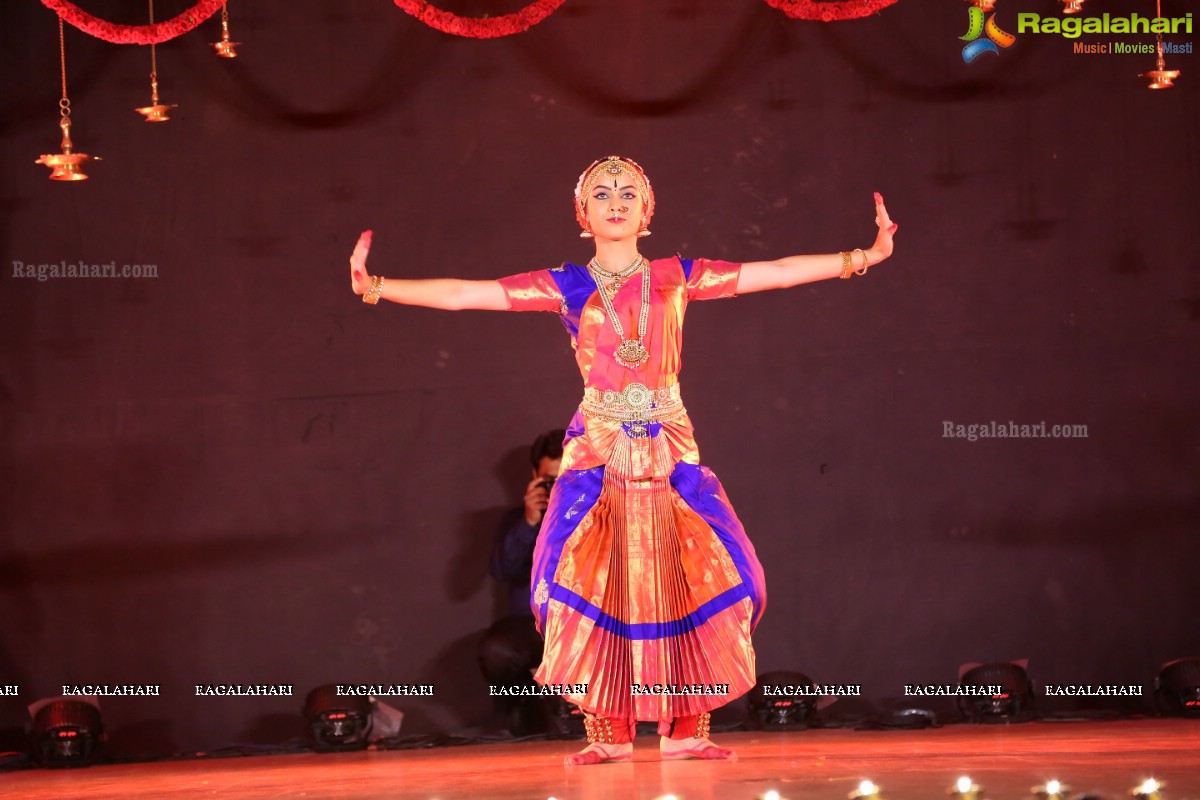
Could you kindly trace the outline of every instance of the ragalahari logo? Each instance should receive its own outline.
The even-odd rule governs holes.
[[[1002,30],[995,22],[995,13],[989,14],[985,22],[983,9],[978,6],[969,7],[969,28],[967,34],[958,38],[969,43],[963,49],[962,56],[965,63],[970,63],[981,54],[989,52],[999,55],[1000,48],[1008,48],[1016,41],[1015,36]],[[979,38],[985,34],[987,38]]]

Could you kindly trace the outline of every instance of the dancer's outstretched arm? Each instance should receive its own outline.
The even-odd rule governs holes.
[[[805,255],[786,257],[774,261],[748,262],[742,264],[736,290],[738,294],[791,287],[799,284],[843,276],[845,261],[841,253],[821,255]],[[861,270],[865,267],[872,266],[889,257],[893,250],[892,238],[898,226],[889,219],[881,194],[875,193],[875,200],[878,231],[875,243],[867,250],[856,250],[850,253],[850,265],[853,270]]]
[[[385,280],[376,298],[404,304],[452,310],[474,309],[495,310],[507,310],[509,306],[508,300],[499,282],[494,280],[428,279],[389,279]],[[371,242],[372,231],[368,230],[361,234],[350,259],[352,290],[359,295],[365,295],[372,289],[373,281],[366,268],[366,261]]]

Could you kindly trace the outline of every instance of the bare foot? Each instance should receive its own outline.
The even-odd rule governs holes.
[[[605,744],[596,742],[590,744],[578,753],[567,757],[563,762],[567,765],[590,765],[604,763],[628,761],[632,759],[633,743],[615,744]]]
[[[660,737],[660,755],[663,760],[699,759],[706,760],[722,760],[736,758],[736,753],[733,749],[719,747],[712,743],[709,739],[693,737],[682,739],[671,739],[667,737]]]

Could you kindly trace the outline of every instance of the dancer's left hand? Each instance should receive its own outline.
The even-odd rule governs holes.
[[[352,291],[358,295],[364,295],[370,290],[372,282],[371,278],[366,268],[366,262],[371,244],[373,232],[365,229],[360,235],[350,259],[350,266],[352,282]]]
[[[876,192],[874,196],[876,207],[876,220],[878,228],[877,237],[874,244],[866,251],[869,265],[873,265],[890,257],[893,252],[893,237],[899,226],[889,218],[881,193]]]

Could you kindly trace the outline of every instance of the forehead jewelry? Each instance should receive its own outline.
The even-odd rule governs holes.
[[[623,273],[640,267],[642,277],[641,302],[636,339],[627,339],[613,304],[612,298],[605,284],[603,271],[594,258],[588,265],[596,284],[607,316],[621,342],[614,352],[614,357],[618,364],[631,369],[641,366],[649,359],[649,353],[643,343],[647,328],[650,300],[650,263],[640,255]]]
[[[623,172],[629,175],[639,193],[646,196],[646,180],[639,170],[633,168],[623,160],[618,157],[610,156],[592,167],[585,175],[580,192],[584,201],[589,198],[596,185],[607,177],[612,177],[615,189],[618,183],[617,178]]]

